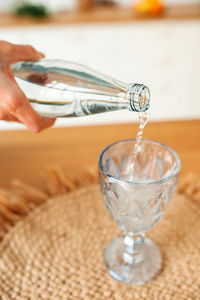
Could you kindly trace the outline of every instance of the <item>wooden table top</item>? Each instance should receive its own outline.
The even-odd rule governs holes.
[[[151,21],[160,20],[183,20],[200,19],[200,4],[190,4],[188,5],[178,5],[166,6],[164,10],[161,14],[157,15],[146,15],[136,14],[133,9],[116,6],[97,6],[92,9],[83,11],[72,11],[74,12],[65,11],[57,13],[47,18],[39,20],[31,18],[19,16],[15,16],[11,14],[0,14],[0,27],[20,26],[45,25],[62,25],[67,24],[86,23],[119,22],[127,22],[138,21],[153,20]]]
[[[11,179],[17,178],[29,183],[42,187],[42,183],[40,175],[43,169],[48,165],[54,163],[60,165],[67,174],[71,173],[75,175],[87,165],[97,165],[99,154],[104,147],[117,140],[135,137],[138,129],[138,124],[123,124],[119,125],[111,125],[80,127],[56,128],[50,129],[38,134],[33,134],[28,131],[10,131],[0,132],[0,164],[1,168],[0,177],[0,187],[8,187]],[[181,173],[194,172],[200,175],[200,120],[195,120],[191,121],[161,122],[149,122],[144,131],[144,138],[156,140],[165,144],[176,150],[181,159],[182,164]]]

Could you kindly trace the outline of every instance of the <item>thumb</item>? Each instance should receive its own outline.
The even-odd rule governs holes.
[[[29,45],[17,45],[8,43],[10,44],[10,49],[6,56],[5,63],[4,72],[8,74],[8,76],[12,79],[14,79],[11,68],[12,64],[21,61],[36,61],[42,58],[44,58],[45,55],[42,53],[37,51],[36,49]]]
[[[39,59],[44,58],[44,54],[40,52],[39,52],[33,47],[29,45],[12,45],[10,52],[9,59],[9,64],[11,64],[19,61],[28,60],[34,60],[34,61]]]

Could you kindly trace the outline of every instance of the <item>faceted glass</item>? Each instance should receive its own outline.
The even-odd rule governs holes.
[[[180,160],[176,152],[164,145],[154,141],[146,140],[142,140],[136,156],[134,156],[134,151],[135,139],[118,141],[104,149],[99,158],[99,176],[101,191],[104,197],[105,204],[112,217],[125,234],[110,243],[105,251],[105,260],[109,273],[118,280],[128,283],[137,284],[141,284],[150,280],[159,272],[162,262],[161,254],[157,246],[149,239],[145,237],[146,231],[156,224],[164,214],[166,206],[172,199],[176,189],[178,175],[180,168]]]

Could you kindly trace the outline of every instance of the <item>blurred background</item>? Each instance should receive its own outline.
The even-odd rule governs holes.
[[[54,59],[63,59],[78,62],[128,83],[133,82],[143,83],[149,86],[151,93],[151,105],[150,120],[163,120],[200,119],[200,95],[199,91],[200,83],[200,0],[112,0],[34,0],[30,1],[10,0],[0,0],[0,39],[22,44],[31,44],[48,57]],[[116,123],[138,122],[137,115],[130,112],[120,111],[95,116],[71,119],[59,119],[55,126],[71,126]],[[0,121],[0,130],[17,129],[25,128],[22,125]]]

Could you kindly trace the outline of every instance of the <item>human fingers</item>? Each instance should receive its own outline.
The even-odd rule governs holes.
[[[10,111],[12,115],[16,118],[21,122],[27,126],[32,132],[37,133],[41,131],[46,128],[53,126],[54,122],[55,124],[55,119],[51,118],[46,118],[39,115],[35,112],[27,100],[26,99],[22,102],[18,103],[14,109]]]
[[[6,121],[9,122],[13,122],[22,123],[19,119],[11,114],[7,113],[9,114],[3,113],[5,114],[0,114],[0,120]],[[53,119],[43,118],[49,122],[44,121],[42,125],[38,130],[40,130],[40,131],[48,127],[54,126],[53,125],[55,121],[54,119]],[[39,132],[35,130],[33,130],[31,131],[35,132]]]
[[[36,61],[44,57],[44,54],[40,52],[37,52],[37,50],[31,46],[27,45],[15,45],[13,50],[14,52],[12,57],[10,57],[7,67],[8,76],[12,79],[14,79],[14,78],[11,67],[13,63],[15,63],[21,61]]]
[[[18,119],[14,116],[8,112],[3,110],[1,107],[0,112],[0,120],[3,121],[8,121],[19,122],[21,123],[19,119]]]
[[[13,80],[14,78],[11,67],[13,63],[15,63],[19,61],[24,61],[28,60],[32,61],[36,61],[44,57],[44,53],[39,52],[34,48],[32,46],[26,45],[17,45],[9,43],[4,41],[0,41],[0,70],[4,75],[9,77]]]
[[[35,112],[22,90],[18,86],[15,81],[9,78],[4,76],[0,73],[0,80],[1,84],[0,89],[0,114],[4,114],[4,117],[0,118],[0,119],[4,119],[9,118],[5,115],[11,115],[19,121],[25,124],[31,131],[35,132],[39,132],[45,128],[49,127],[53,125],[56,119],[42,117]]]
[[[12,114],[1,111],[0,114],[0,120],[7,121],[17,122],[21,123],[19,119],[12,115]]]
[[[19,92],[15,94],[15,97],[13,97],[7,101],[6,107],[6,111],[10,113],[10,114],[28,127],[31,131],[36,133],[39,132],[44,129],[53,125],[55,121],[55,119],[51,118],[46,118],[39,115],[35,112],[23,93],[19,90],[17,91]]]
[[[13,45],[12,52],[11,50],[12,56],[11,58],[10,56],[10,63],[14,63],[20,61],[24,61],[29,60],[34,61],[38,60],[42,58],[44,58],[45,55],[42,53],[38,51],[33,47],[29,45]]]
[[[4,41],[0,40],[0,60],[2,65],[5,65],[19,61],[28,60],[37,60],[44,57],[44,54],[38,51],[33,47],[29,45],[22,45],[14,44]]]
[[[28,121],[26,116],[25,119],[23,116],[19,118],[20,117],[17,117],[11,113],[1,112],[0,115],[0,120],[2,120],[10,122],[14,122],[23,123],[33,132],[37,133],[46,128],[53,126],[55,119],[51,118],[42,118],[41,116],[41,120],[37,120],[33,117],[31,117],[35,120]],[[17,113],[17,115],[20,115],[20,113]],[[26,111],[27,113],[27,110]]]

